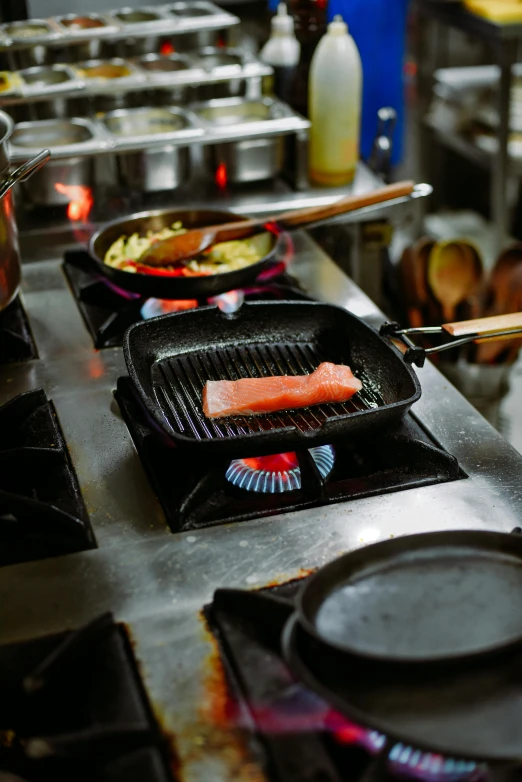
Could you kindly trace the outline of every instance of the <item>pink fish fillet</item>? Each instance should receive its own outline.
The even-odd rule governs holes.
[[[254,415],[327,403],[345,402],[362,388],[362,382],[355,377],[348,366],[324,362],[312,374],[297,376],[281,376],[257,378],[245,378],[235,381],[208,381],[203,390],[203,412],[209,419],[237,415]]]

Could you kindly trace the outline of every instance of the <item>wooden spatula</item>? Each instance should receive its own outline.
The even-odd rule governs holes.
[[[410,181],[403,181],[379,189],[365,195],[350,195],[330,205],[287,212],[276,216],[260,219],[253,219],[237,222],[191,229],[184,233],[156,243],[139,258],[138,262],[152,266],[170,266],[181,264],[199,254],[216,243],[247,238],[266,229],[267,224],[275,224],[285,230],[299,228],[362,208],[412,194],[414,183]]]

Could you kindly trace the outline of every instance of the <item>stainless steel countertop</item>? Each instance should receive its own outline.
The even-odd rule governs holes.
[[[41,386],[54,401],[79,479],[99,548],[79,554],[0,569],[0,644],[78,625],[109,609],[129,627],[154,709],[165,730],[173,733],[184,781],[264,780],[263,774],[251,756],[244,727],[215,722],[216,666],[209,663],[215,650],[198,612],[219,586],[251,588],[296,577],[359,545],[407,533],[448,528],[483,528],[507,531],[522,523],[522,458],[429,364],[419,372],[424,394],[413,410],[424,425],[460,462],[469,479],[187,533],[174,535],[168,529],[111,394],[118,376],[125,371],[121,348],[95,351],[56,258],[24,266],[23,299],[39,350],[40,360],[0,369],[0,404],[21,392]],[[317,298],[346,307],[376,325],[383,319],[375,306],[305,234],[295,234],[296,254],[290,269]]]

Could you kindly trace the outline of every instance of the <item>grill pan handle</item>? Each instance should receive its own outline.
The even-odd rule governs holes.
[[[398,323],[386,323],[381,326],[380,335],[399,338],[406,347],[404,354],[404,360],[417,366],[422,367],[427,356],[472,342],[485,342],[490,340],[509,339],[522,335],[522,312],[448,323],[432,327],[421,327],[402,329]],[[417,346],[409,339],[409,335],[424,334],[439,334],[444,332],[455,338],[445,343],[435,347],[425,349]]]

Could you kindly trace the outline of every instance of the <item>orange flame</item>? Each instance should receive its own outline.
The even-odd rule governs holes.
[[[67,216],[73,222],[85,222],[88,218],[94,203],[92,191],[90,187],[82,185],[66,185],[62,183],[55,183],[55,188],[59,193],[68,197],[69,201],[67,208]]]
[[[227,185],[228,178],[226,165],[224,163],[220,163],[216,169],[215,180],[217,186],[221,189],[225,189]]]
[[[175,52],[175,48],[171,41],[165,41],[161,44],[160,49],[160,54],[165,55],[169,55]]]
[[[190,309],[197,308],[199,303],[197,299],[191,300],[171,300],[163,299],[158,301],[159,309],[165,313],[181,311]]]

